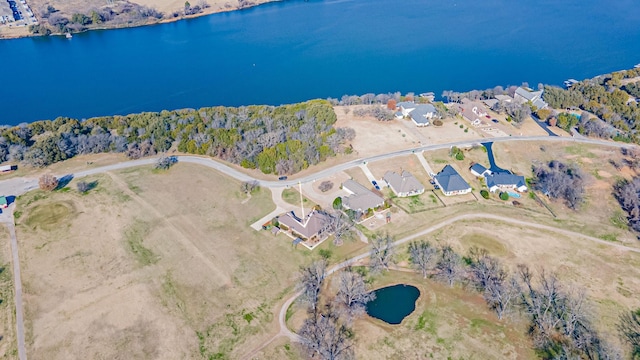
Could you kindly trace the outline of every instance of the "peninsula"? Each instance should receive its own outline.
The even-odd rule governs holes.
[[[0,39],[5,39],[31,36],[66,35],[90,30],[123,28],[171,22],[221,12],[240,10],[273,1],[274,0],[194,0],[190,1],[174,0],[112,0],[104,1],[98,0],[76,1],[46,0],[0,0]]]

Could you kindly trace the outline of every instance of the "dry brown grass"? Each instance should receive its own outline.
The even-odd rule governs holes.
[[[19,198],[18,240],[20,244],[25,298],[28,353],[35,358],[61,359],[76,358],[194,358],[217,355],[235,358],[265,340],[276,327],[273,314],[277,304],[292,286],[299,264],[306,261],[308,252],[292,249],[287,239],[253,231],[247,225],[274,208],[268,190],[259,190],[244,205],[239,183],[208,169],[188,164],[178,164],[166,173],[144,168],[134,168],[93,178],[100,184],[86,195],[71,191],[46,194],[36,191]],[[38,209],[64,204],[71,209],[65,217],[51,219],[46,227],[37,225]]]
[[[13,359],[17,357],[17,352],[15,332],[15,313],[14,298],[13,275],[11,259],[11,252],[8,232],[4,225],[0,223],[0,239],[3,239],[0,249],[0,359]]]

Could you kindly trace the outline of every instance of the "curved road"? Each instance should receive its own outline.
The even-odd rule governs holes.
[[[524,137],[518,136],[495,138],[485,138],[422,146],[358,159],[334,166],[300,178],[281,181],[271,181],[256,179],[227,165],[209,158],[185,155],[176,156],[180,162],[194,163],[212,168],[241,181],[257,181],[260,186],[271,188],[282,188],[313,181],[366,163],[422,152],[449,148],[453,146],[461,147],[474,145],[478,145],[482,142],[490,141],[494,143],[505,142],[535,141],[571,142],[622,148],[633,147],[638,145],[586,138],[537,136]],[[73,174],[62,174],[58,176],[71,175],[76,178],[143,165],[150,165],[156,163],[156,158],[144,158],[81,171]],[[1,192],[18,196],[38,187],[38,179],[14,178],[8,180],[0,181]]]
[[[461,147],[479,144],[484,141],[500,142],[539,141],[571,142],[623,148],[637,145],[585,138],[537,136],[525,137],[511,136],[499,138],[468,140],[439,144],[429,145],[382,154],[354,160],[325,169],[301,178],[282,181],[267,181],[253,178],[229,166],[212,159],[193,156],[177,156],[180,162],[194,163],[212,168],[241,181],[257,181],[261,186],[271,188],[280,188],[287,187],[301,183],[311,182],[362,164],[420,152],[449,148],[453,146]],[[17,247],[12,250],[14,269],[14,286],[16,290],[16,307],[18,350],[20,360],[26,360],[26,353],[24,345],[24,331],[21,295],[21,284],[19,272],[19,261]],[[14,178],[0,181],[0,193],[18,196],[38,188],[38,179]],[[143,165],[150,165],[156,162],[157,158],[144,158],[81,171],[71,174],[63,174],[63,176],[70,175],[76,178]],[[459,220],[458,216],[413,235],[397,241],[395,244],[401,244]],[[297,334],[290,332],[284,323],[288,305],[281,310],[279,319],[281,328],[280,334],[288,336],[294,340],[299,339]],[[558,231],[581,236],[611,246],[617,246],[632,251],[639,251],[617,244],[612,244],[599,239],[587,237],[583,235],[549,227],[549,230]],[[341,269],[349,263],[366,258],[368,254],[363,254],[353,258],[347,262],[339,264],[330,269],[329,274]],[[544,226],[522,222],[528,226],[544,228]],[[284,304],[290,304],[297,298],[297,294]],[[12,236],[12,244],[16,238]],[[480,213],[474,216],[479,217]]]
[[[459,221],[483,219],[495,220],[516,225],[542,230],[550,231],[572,237],[579,237],[600,244],[613,247],[623,251],[628,251],[640,253],[640,249],[629,247],[619,244],[605,241],[601,239],[575,232],[554,227],[500,216],[491,214],[479,213],[472,213],[470,214],[464,214],[453,217],[408,236],[394,242],[393,246],[401,245],[450,225]],[[291,341],[300,342],[301,340],[300,336],[286,327],[286,314],[288,309],[298,297],[302,295],[301,291],[290,297],[282,306],[279,313],[278,318],[280,329],[279,333],[242,358],[249,359],[255,354],[274,340],[281,336],[287,336]],[[340,270],[369,257],[369,253],[366,252],[331,267],[327,272],[327,277]]]

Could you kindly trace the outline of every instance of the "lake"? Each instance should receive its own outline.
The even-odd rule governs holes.
[[[69,40],[62,37],[29,38],[0,41],[2,85],[0,89],[0,125],[66,116],[84,118],[95,116],[202,106],[292,103],[313,98],[340,97],[345,94],[434,91],[439,96],[444,89],[462,91],[529,82],[534,87],[539,83],[561,84],[567,78],[582,79],[600,74],[631,67],[640,61],[640,13],[634,0],[611,0],[605,4],[595,0],[545,0],[534,2],[495,0],[480,1],[462,0],[407,0],[400,3],[392,0],[310,0],[272,3],[253,8],[153,26],[81,33]]]
[[[420,291],[414,286],[402,284],[386,287],[375,290],[376,298],[367,304],[366,311],[368,315],[386,322],[390,324],[400,324],[405,317],[412,313],[415,309],[415,305],[416,301],[420,295]]]

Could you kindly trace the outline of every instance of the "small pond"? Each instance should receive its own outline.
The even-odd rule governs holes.
[[[416,287],[404,284],[399,284],[392,286],[386,287],[373,291],[376,295],[376,299],[368,303],[366,310],[368,315],[386,322],[390,324],[400,324],[405,317],[412,313],[415,309],[416,301],[421,293]]]

